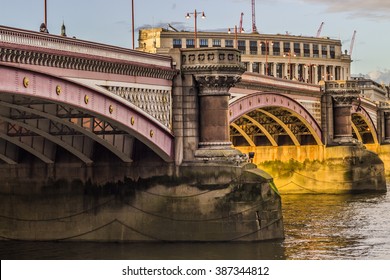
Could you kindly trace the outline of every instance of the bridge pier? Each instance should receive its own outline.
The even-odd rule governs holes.
[[[240,63],[240,55],[239,51],[233,49],[213,48],[205,48],[193,50],[189,49],[185,50],[181,50],[181,56],[179,62],[182,74],[183,91],[184,93],[183,98],[186,98],[185,92],[190,93],[193,98],[192,110],[183,113],[183,117],[181,119],[184,123],[177,124],[176,128],[192,127],[192,130],[184,130],[183,136],[185,133],[193,135],[184,139],[183,147],[184,161],[217,161],[221,162],[228,161],[236,161],[241,162],[243,155],[236,149],[232,148],[229,132],[229,117],[228,112],[230,95],[229,90],[232,87],[240,80],[242,74],[245,70]]]

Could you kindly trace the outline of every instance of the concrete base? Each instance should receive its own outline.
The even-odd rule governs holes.
[[[199,241],[257,241],[284,238],[280,195],[275,190],[271,177],[250,164],[241,166],[199,163],[180,168],[178,176],[153,176],[147,179],[130,180],[98,186],[90,183],[83,183],[79,180],[68,181],[64,178],[45,186],[32,188],[26,184],[3,188],[0,197],[0,237],[3,240],[62,241]]]

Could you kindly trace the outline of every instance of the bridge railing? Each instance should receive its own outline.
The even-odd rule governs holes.
[[[8,27],[0,26],[0,44],[4,43],[21,45],[40,48],[57,50],[61,51],[102,57],[128,61],[132,62],[157,65],[166,67],[170,67],[171,63],[171,59],[164,56],[152,56],[146,53],[139,52],[128,49],[101,44],[81,40],[77,39],[37,32],[29,31]]]

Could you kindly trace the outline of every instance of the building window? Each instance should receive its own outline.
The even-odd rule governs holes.
[[[280,54],[280,44],[279,42],[275,42],[275,44],[274,42],[272,46],[272,43],[270,47],[273,48],[273,55],[275,56],[279,56]]]
[[[264,55],[269,55],[270,53],[270,48],[272,47],[272,43],[268,42],[261,42],[261,54]],[[275,48],[274,50],[274,55],[275,53]],[[275,42],[274,44],[276,44]]]
[[[182,48],[182,40],[180,39],[173,39],[173,48]]]
[[[294,52],[296,55],[297,56],[301,56],[301,54],[300,43],[294,43]]]
[[[318,59],[319,55],[319,48],[317,44],[313,44],[313,57],[317,57]]]
[[[195,43],[194,39],[186,39],[186,48],[195,48],[195,44],[194,41]]]
[[[208,39],[200,39],[200,47],[208,47]]]
[[[327,58],[328,51],[327,50],[327,46],[322,46],[322,58]]]
[[[252,72],[257,73],[259,73],[260,67],[258,66],[260,66],[259,62],[254,62],[252,65]]]
[[[290,46],[290,42],[285,42],[283,43],[284,53],[289,53],[291,49]]]
[[[308,44],[304,44],[304,57],[310,57],[310,45]]]
[[[334,59],[335,57],[335,46],[330,46],[330,58]]]
[[[233,40],[225,40],[225,47],[232,47],[233,48],[234,47],[233,42]]]
[[[241,52],[241,53],[245,54],[246,50],[246,44],[245,40],[238,40],[238,48]]]
[[[221,40],[219,39],[213,39],[212,43],[213,41],[213,47],[221,47]]]
[[[257,41],[250,41],[250,54],[252,55],[256,55],[258,54],[258,50]]]

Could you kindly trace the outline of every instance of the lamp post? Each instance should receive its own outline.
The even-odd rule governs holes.
[[[235,25],[234,29],[235,39],[235,43],[234,47],[237,48],[238,48],[238,34],[237,25]],[[231,34],[231,28],[228,28],[228,34]]]
[[[200,14],[201,14],[202,19],[205,19],[206,17],[204,12],[203,11],[201,12],[197,12],[195,8],[195,11],[192,13],[188,13],[187,12],[186,17],[188,20],[191,16],[189,15],[194,15],[194,41],[195,39],[194,45],[196,49],[197,47],[197,15]]]
[[[265,45],[265,57],[266,61],[265,63],[266,73],[267,77],[269,75],[268,70],[268,47],[269,43],[272,47],[273,44],[272,41],[264,40],[266,41],[261,41],[260,43],[260,47],[261,49],[263,42]]]
[[[132,0],[132,49],[136,48],[135,47],[135,44],[134,39],[135,41],[135,36],[134,31],[135,33],[134,20],[134,0]]]
[[[291,51],[284,53],[283,57],[289,56],[288,57],[288,79],[292,80],[291,79],[291,59],[292,55],[294,57],[296,57],[296,54],[291,52]]]

